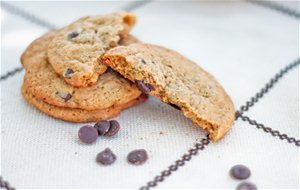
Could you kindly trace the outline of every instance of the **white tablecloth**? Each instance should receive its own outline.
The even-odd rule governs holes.
[[[100,138],[94,145],[86,145],[79,142],[76,131],[83,125],[60,121],[47,116],[26,103],[20,93],[24,70],[22,72],[1,82],[1,175],[17,188],[140,188],[180,157],[206,134],[195,126],[178,111],[152,97],[145,103],[128,109],[116,118],[121,124],[122,129],[115,138]],[[161,45],[174,49],[198,63],[217,78],[232,98],[237,109],[259,90],[278,70],[299,57],[299,20],[267,8],[244,2],[194,2],[151,2],[134,10],[138,17],[138,22],[132,33],[143,41]],[[229,177],[228,171],[235,164],[245,164],[251,169],[252,175],[249,180],[261,188],[299,188],[299,147],[259,130],[245,122],[238,120],[225,138],[219,142],[210,144],[183,167],[157,186],[161,188],[235,188],[239,182]],[[245,114],[259,122],[299,139],[299,67],[288,73],[278,84]],[[58,26],[62,26],[84,15],[101,14],[122,9],[132,2],[120,2],[12,2],[10,3],[39,16]],[[48,30],[2,9],[1,15],[2,33],[1,75],[21,65],[19,59],[22,52],[31,41]],[[125,159],[128,152],[140,148],[147,149],[150,158],[144,165],[136,167],[128,164]],[[109,146],[119,159],[112,166],[104,167],[95,162],[96,154]],[[299,6],[299,2],[290,2],[285,5],[294,8]]]

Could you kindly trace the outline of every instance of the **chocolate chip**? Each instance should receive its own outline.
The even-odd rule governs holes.
[[[169,104],[169,105],[178,110],[180,110],[182,109],[178,106],[174,104],[170,103]]]
[[[120,128],[120,124],[115,120],[111,120],[110,122],[109,120],[110,126],[109,130],[105,135],[105,136],[109,136],[109,137],[113,136],[117,134]]]
[[[142,149],[139,149],[137,150],[132,151],[128,154],[127,158],[128,162],[134,165],[140,165],[144,163],[145,163],[148,158],[148,156],[146,150]]]
[[[81,127],[78,132],[78,136],[81,141],[85,143],[90,144],[94,142],[94,140],[95,142],[98,136],[98,130],[93,127],[89,125],[87,125],[82,127]]]
[[[248,182],[243,182],[239,184],[236,189],[239,190],[257,190],[257,188],[255,184]]]
[[[105,149],[105,150],[99,153],[98,154],[96,158],[96,161],[102,164],[103,165],[110,165],[114,163],[116,159],[116,155],[108,148]]]
[[[156,89],[152,86],[153,85],[148,84],[146,84],[148,88],[152,91]]]
[[[63,99],[64,99],[65,103],[66,102],[72,98],[72,94],[68,93],[56,92],[55,94],[59,97]]]
[[[74,72],[72,69],[68,68],[69,69],[65,70],[64,75],[65,78],[71,78],[71,77]]]
[[[74,31],[68,34],[68,39],[72,39],[78,36],[80,34],[78,32]]]
[[[94,126],[98,131],[99,136],[100,135],[104,135],[109,131],[110,127],[110,122],[106,120],[102,120],[104,121],[97,122]]]
[[[247,179],[251,174],[250,170],[249,169],[249,168],[243,165],[236,165],[232,167],[230,171],[231,176],[237,179]]]
[[[149,94],[153,89],[154,91],[154,87],[149,84],[145,83],[144,82],[140,80],[136,80],[135,83],[138,89],[142,92],[146,94]]]
[[[142,62],[140,63],[146,64],[146,61],[143,59],[139,60]]]
[[[70,93],[66,93],[68,94],[63,98],[65,101],[66,102],[72,98],[72,95]]]

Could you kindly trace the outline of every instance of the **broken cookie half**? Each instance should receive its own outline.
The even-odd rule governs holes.
[[[127,12],[118,12],[110,14],[97,16],[90,16],[84,17],[58,30],[55,36],[49,44],[47,51],[49,62],[55,72],[59,75],[69,84],[76,87],[83,87],[92,86],[96,84],[99,76],[105,72],[108,66],[98,63],[97,60],[98,56],[102,54],[109,49],[122,44],[122,42],[127,41],[127,38],[131,29],[135,24],[136,18],[134,14]]]
[[[186,117],[191,119],[194,123],[209,133],[210,138],[215,141],[219,140],[226,134],[233,124],[235,116],[234,104],[223,88],[212,75],[207,72],[195,63],[175,51],[155,45],[139,43],[135,43],[128,46],[119,46],[111,49],[101,56],[98,61],[109,66],[131,81],[135,82],[138,88],[145,93],[153,95],[165,102],[180,110]]]

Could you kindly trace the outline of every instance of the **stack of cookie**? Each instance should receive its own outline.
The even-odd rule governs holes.
[[[124,109],[146,100],[147,96],[142,94],[134,84],[103,64],[97,62],[98,57],[111,48],[121,45],[127,45],[138,41],[128,33],[135,23],[135,16],[129,13],[116,13],[103,16],[85,17],[59,30],[50,32],[44,35],[31,43],[21,57],[21,61],[26,71],[24,78],[24,83],[22,89],[22,93],[28,102],[36,107],[43,112],[49,115],[66,121],[79,122],[97,121],[111,118],[116,116]]]
[[[142,43],[128,33],[135,23],[135,16],[129,13],[116,13],[103,16],[85,17],[57,31],[50,32],[33,42],[27,49],[21,59],[26,71],[22,92],[25,98],[32,104],[42,111],[54,117],[69,121],[81,122],[90,121],[97,121],[114,117],[123,109],[143,101],[147,98],[145,94],[152,95],[182,112],[186,117],[191,119],[194,123],[209,133],[210,138],[216,141],[222,138],[232,126],[235,117],[233,104],[230,98],[220,84],[216,81],[214,77],[205,71],[195,63],[174,51],[160,46]]]

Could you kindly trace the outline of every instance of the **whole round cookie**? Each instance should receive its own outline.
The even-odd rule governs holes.
[[[48,46],[48,53],[49,61],[56,73],[63,77],[66,82],[73,86],[82,87],[90,86],[96,83],[99,75],[105,72],[107,68],[105,65],[97,63],[97,58],[107,50],[118,45],[123,36],[128,34],[128,33],[135,23],[136,19],[132,13],[120,12],[101,16],[90,16],[82,18],[67,26],[59,30],[54,38]]]
[[[126,78],[136,83],[140,90],[155,96],[165,102],[182,111],[185,116],[189,118],[197,125],[207,131],[212,139],[216,141],[222,138],[231,127],[234,121],[235,115],[234,107],[232,101],[220,84],[216,80],[214,77],[205,71],[195,63],[174,51],[163,47],[148,44],[136,43],[128,46],[116,47],[106,52],[98,61],[107,64]]]
[[[108,108],[96,110],[90,110],[92,111],[87,110],[67,108],[64,108],[51,105],[44,102],[40,99],[37,98],[27,89],[26,84],[22,86],[22,94],[29,104],[33,105],[35,107],[44,113],[53,117],[56,118],[67,121],[76,122],[94,122],[98,121],[105,120],[115,117],[120,114],[121,111],[134,105],[143,102],[147,99],[147,96],[143,94],[137,98],[130,101],[124,104],[115,106],[112,106]]]
[[[51,40],[56,35],[55,31],[46,34],[33,42],[27,49],[21,57],[21,61],[26,70],[24,81],[28,88],[35,97],[41,99],[49,104],[61,107],[76,108],[88,110],[104,109],[116,105],[122,105],[140,96],[141,93],[134,84],[117,73],[110,69],[100,76],[96,84],[88,87],[74,87],[68,84],[60,77],[56,74],[47,60],[47,46]]]

